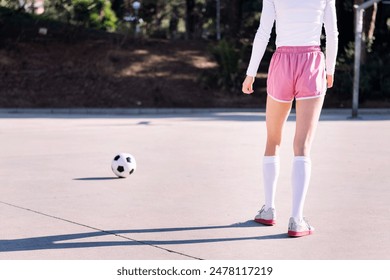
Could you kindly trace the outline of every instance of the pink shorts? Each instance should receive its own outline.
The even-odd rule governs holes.
[[[290,102],[294,99],[299,100],[319,97],[325,95],[327,87],[324,56],[319,46],[297,46],[291,47],[288,46],[284,47],[278,47],[272,57],[269,69],[267,83],[267,93],[274,99],[281,102]]]

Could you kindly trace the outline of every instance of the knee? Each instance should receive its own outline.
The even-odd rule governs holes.
[[[310,146],[309,144],[304,142],[302,143],[300,143],[294,142],[293,151],[294,149],[294,155],[297,156],[309,156],[310,152]]]

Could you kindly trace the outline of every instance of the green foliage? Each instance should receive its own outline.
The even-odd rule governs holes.
[[[366,99],[390,99],[390,55],[389,53],[381,55],[381,56],[376,53],[369,54],[367,62],[361,67],[361,83],[360,81],[361,96],[362,102]]]
[[[369,100],[390,100],[390,53],[378,50],[367,54],[366,62],[361,65],[360,73],[359,96],[360,103]],[[352,93],[354,69],[354,43],[350,42],[345,49],[343,54],[339,56],[337,63],[335,75],[335,82],[333,92],[337,93],[340,101],[351,99]]]
[[[210,47],[210,51],[216,61],[218,65],[218,72],[213,75],[214,82],[221,88],[230,90],[235,91],[240,86],[241,80],[241,74],[239,70],[240,56],[240,52],[234,48],[234,44],[225,40],[221,40],[216,44]]]
[[[92,12],[92,1],[88,0],[72,0],[73,11],[74,13],[73,19],[77,22],[87,25],[90,17],[90,15]]]
[[[111,8],[111,2],[107,0],[72,0],[73,11],[74,13],[73,18],[76,22],[80,23],[84,26],[103,30],[112,31],[116,29],[117,20],[118,20],[115,14]]]
[[[7,7],[7,8],[16,9],[20,8],[20,4],[18,0],[0,0],[0,6]]]
[[[46,0],[45,3],[45,15],[55,20],[58,20],[63,22],[70,23],[72,19],[74,16],[72,2],[71,0]]]
[[[114,31],[117,29],[118,19],[111,7],[111,2],[108,0],[47,0],[45,7],[45,15],[55,19],[79,25],[86,27],[108,31]]]

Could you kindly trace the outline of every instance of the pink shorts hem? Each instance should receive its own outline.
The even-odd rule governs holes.
[[[289,100],[282,100],[277,98],[272,95],[273,94],[268,93],[268,96],[272,98],[274,100],[278,102],[285,103],[289,103],[293,101],[293,99],[288,101]]]
[[[311,99],[318,98],[322,97],[326,95],[326,93],[322,93],[322,94],[310,96],[298,98],[294,98],[297,100],[306,100]],[[289,103],[293,102],[294,99],[287,101],[289,100],[282,100],[275,97],[272,94],[268,93],[267,94],[268,96],[274,100],[278,102],[285,103]]]
[[[298,98],[294,98],[297,100],[301,100],[312,99],[322,97],[326,95],[326,93],[322,93],[322,94],[310,96],[302,97]]]

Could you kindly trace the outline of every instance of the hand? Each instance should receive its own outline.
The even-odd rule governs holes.
[[[334,80],[333,75],[326,75],[327,83],[327,88],[332,88],[333,86],[333,82]]]
[[[242,92],[246,94],[252,94],[254,92],[253,89],[253,85],[255,78],[255,77],[250,76],[246,76],[246,77],[242,85]]]

